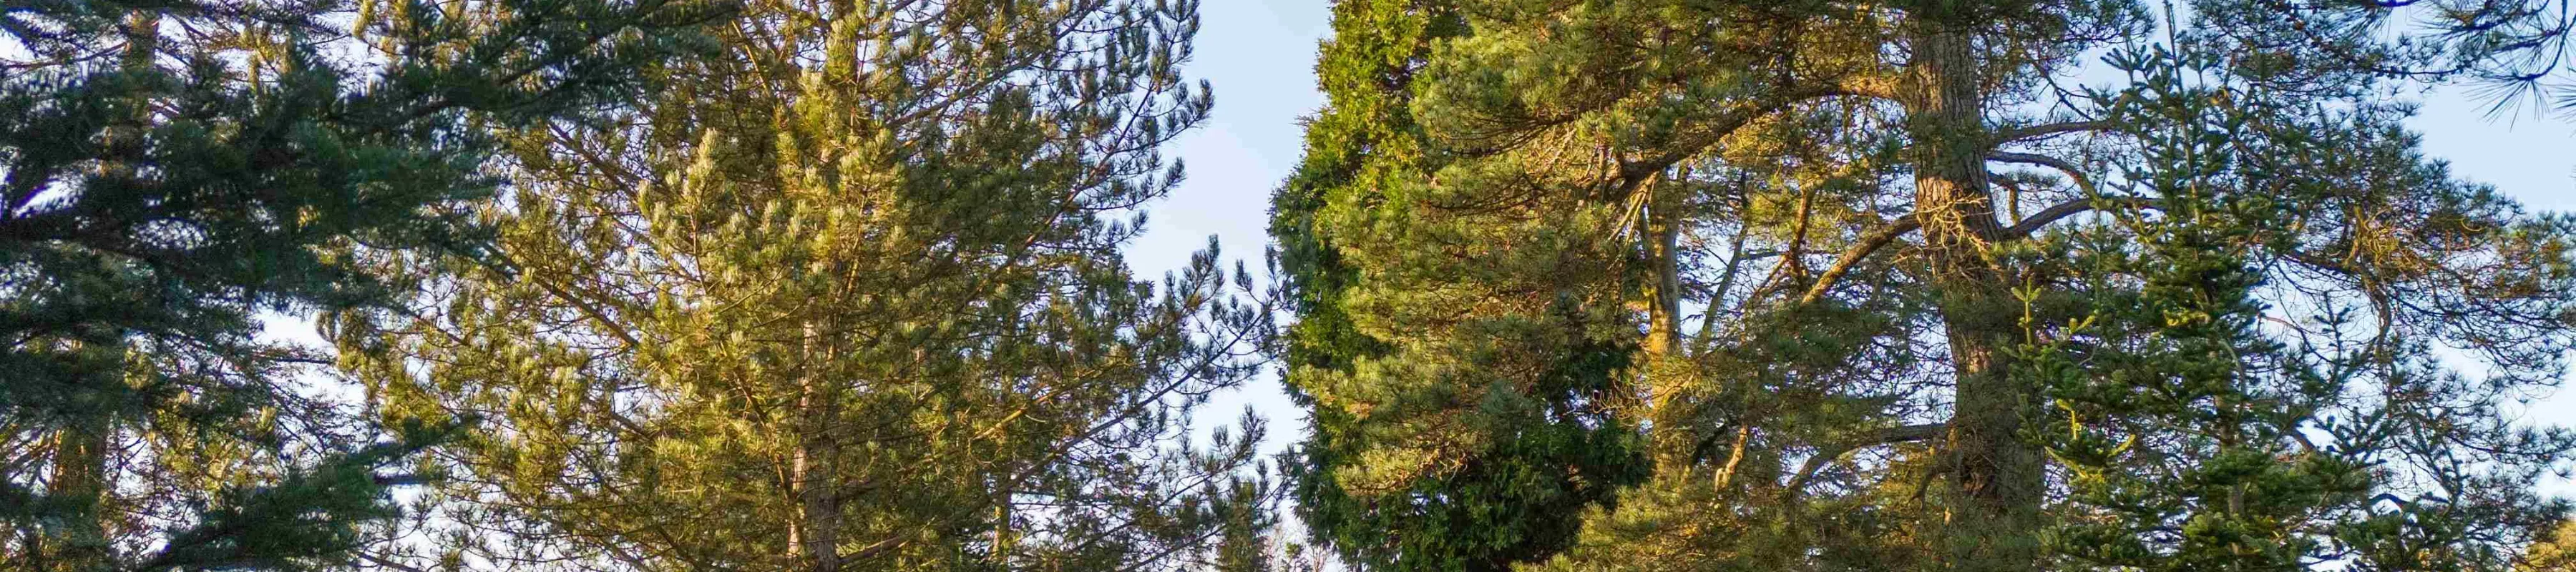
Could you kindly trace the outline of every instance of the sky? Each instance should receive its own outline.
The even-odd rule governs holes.
[[[1130,247],[1126,259],[1142,277],[1179,269],[1214,234],[1227,260],[1242,259],[1257,273],[1262,266],[1270,194],[1292,170],[1302,155],[1301,122],[1325,102],[1313,79],[1317,43],[1329,35],[1329,0],[1205,0],[1194,60],[1185,70],[1213,83],[1217,104],[1209,121],[1178,140],[1172,154],[1186,163],[1189,178],[1164,200],[1150,206],[1149,232]],[[2576,211],[2576,116],[2535,117],[2529,112],[2490,118],[2483,101],[2453,87],[2422,94],[2420,113],[2409,124],[2422,134],[2425,154],[2450,161],[2457,176],[2494,185],[2534,210]],[[1274,452],[1303,437],[1303,413],[1286,398],[1275,377],[1266,377],[1235,391],[1219,394],[1199,412],[1201,431],[1236,418],[1247,405],[1270,421],[1266,447]],[[2542,400],[2529,410],[2529,421],[2576,425],[2576,391]]]
[[[1270,195],[1302,158],[1302,119],[1321,108],[1325,99],[1316,86],[1313,69],[1318,43],[1329,34],[1329,0],[1203,0],[1194,58],[1184,72],[1212,82],[1216,106],[1207,122],[1176,140],[1168,155],[1184,162],[1188,178],[1167,197],[1149,207],[1148,232],[1130,245],[1125,257],[1140,277],[1157,277],[1185,266],[1191,254],[1205,247],[1209,236],[1217,236],[1225,260],[1240,260],[1255,274],[1263,273]],[[1304,413],[1287,399],[1275,375],[1265,375],[1240,389],[1219,393],[1198,411],[1196,426],[1202,433],[1235,421],[1247,406],[1269,421],[1265,450],[1275,452],[1302,438]]]

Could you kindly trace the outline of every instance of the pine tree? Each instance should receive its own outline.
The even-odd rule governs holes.
[[[428,503],[438,516],[419,531],[444,550],[411,555],[414,564],[503,569],[748,570],[1143,570],[1260,567],[1274,488],[1257,468],[1258,421],[1199,445],[1188,422],[1195,405],[1259,370],[1269,337],[1268,310],[1243,298],[1249,276],[1220,268],[1214,245],[1161,284],[1133,279],[1118,253],[1146,221],[1123,214],[1173,189],[1183,171],[1160,150],[1210,111],[1209,87],[1181,75],[1198,23],[1195,1],[971,0],[933,3],[845,0],[808,4],[759,3],[719,29],[720,55],[671,61],[649,71],[661,91],[600,124],[549,124],[513,135],[512,192],[490,211],[507,264],[430,282],[411,311],[335,324],[394,418],[433,423],[478,416],[483,423],[436,465],[458,477]]]
[[[0,80],[0,175],[5,175],[5,303],[0,326],[11,341],[0,362],[11,383],[0,391],[0,428],[11,455],[0,467],[1,562],[26,569],[300,569],[347,563],[367,524],[390,517],[383,470],[444,435],[434,428],[367,429],[307,384],[305,363],[327,363],[327,356],[255,338],[254,312],[338,312],[390,301],[385,277],[352,262],[360,247],[477,253],[479,238],[460,210],[497,184],[479,172],[493,146],[467,119],[511,125],[558,119],[632,87],[623,70],[671,51],[670,32],[704,11],[672,3],[486,3],[473,24],[431,3],[212,5],[204,3],[38,3],[10,10],[5,80]]]
[[[255,314],[333,312],[382,305],[394,294],[388,275],[355,263],[360,249],[480,252],[482,234],[463,214],[499,182],[482,173],[496,147],[481,125],[525,125],[574,116],[635,86],[627,69],[674,52],[678,30],[708,10],[683,3],[506,0],[471,4],[391,1],[254,3],[80,1],[16,3],[0,19],[0,214],[0,334],[10,343],[0,358],[0,524],[0,566],[15,570],[311,569],[349,564],[369,528],[392,516],[387,487],[410,479],[387,471],[447,432],[433,426],[372,427],[310,382],[329,354],[259,339]]]
[[[2563,373],[2576,286],[2567,221],[2535,214],[2421,156],[2403,127],[2405,90],[2439,81],[2523,89],[2554,71],[2568,25],[2546,2],[2352,3],[2073,1],[1951,2],[1497,2],[1343,3],[1321,68],[1333,105],[1310,127],[1308,163],[1275,203],[1302,318],[1288,347],[1291,379],[1316,411],[1301,491],[1367,491],[1302,511],[1336,525],[1318,536],[1360,564],[1407,569],[1491,569],[1514,561],[1567,569],[2500,569],[2562,509],[2529,490],[2574,444],[2566,433],[2515,426],[2504,412],[2514,397]],[[1536,418],[1604,431],[1598,443],[1637,443],[1638,459],[1589,467],[1559,461],[1504,503],[1405,485],[1477,478],[1501,449],[1544,443]],[[1447,530],[1368,515],[1451,504],[1495,520],[1477,531],[1581,531],[1524,553],[1380,549]],[[1544,482],[1609,483],[1617,496],[1516,513]],[[1599,366],[1600,380],[1568,395],[1549,383],[1567,362]],[[1394,39],[1398,47],[1355,56],[1344,49]]]
[[[1336,38],[1325,45],[1318,73],[1333,104],[1308,126],[1306,159],[1275,199],[1274,222],[1300,318],[1288,341],[1290,390],[1313,411],[1313,430],[1294,469],[1298,512],[1317,540],[1357,563],[1384,570],[1499,570],[1561,550],[1574,538],[1576,521],[1558,518],[1608,500],[1615,489],[1643,477],[1632,422],[1607,416],[1603,401],[1617,371],[1626,366],[1633,346],[1602,328],[1616,323],[1584,309],[1604,301],[1562,297],[1567,285],[1546,283],[1550,278],[1582,277],[1529,266],[1546,262],[1539,253],[1479,278],[1535,278],[1508,286],[1438,274],[1399,278],[1419,300],[1354,301],[1364,279],[1338,237],[1317,230],[1325,217],[1377,217],[1379,212],[1330,211],[1333,205],[1370,204],[1403,194],[1438,163],[1422,146],[1422,131],[1412,117],[1413,77],[1434,43],[1465,31],[1451,3],[1432,0],[1353,0],[1335,5]],[[1370,331],[1371,302],[1446,312],[1473,304],[1508,308],[1415,340]],[[1475,244],[1479,228],[1443,228],[1440,239],[1444,244]],[[1403,228],[1417,221],[1388,217],[1343,223]],[[1368,403],[1384,409],[1350,409],[1351,403]]]

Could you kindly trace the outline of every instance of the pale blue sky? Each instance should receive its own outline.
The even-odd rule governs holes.
[[[1202,5],[1203,26],[1188,73],[1213,81],[1217,100],[1213,118],[1179,140],[1174,155],[1186,161],[1190,178],[1166,199],[1151,206],[1150,232],[1130,247],[1128,259],[1141,276],[1156,276],[1177,268],[1212,235],[1220,237],[1226,257],[1246,260],[1257,271],[1265,245],[1269,195],[1297,164],[1302,152],[1300,121],[1324,103],[1312,76],[1317,43],[1329,33],[1328,0],[1206,0]],[[2576,210],[2576,116],[2486,118],[2481,103],[2452,88],[2426,94],[2422,113],[2410,123],[2423,134],[2426,153],[2451,161],[2459,176],[2492,184],[2537,210]],[[1301,437],[1304,414],[1287,401],[1275,379],[1268,378],[1219,396],[1202,411],[1202,428],[1231,420],[1248,404],[1270,420],[1269,446],[1274,450]],[[2560,397],[2533,409],[2533,421],[2562,424],[2576,423],[2576,398]]]
[[[1168,197],[1150,206],[1149,231],[1128,248],[1127,259],[1140,276],[1159,276],[1180,267],[1215,234],[1227,259],[1242,259],[1253,272],[1262,272],[1270,194],[1298,164],[1302,154],[1302,119],[1321,107],[1324,101],[1312,74],[1318,42],[1329,34],[1328,0],[1204,0],[1194,60],[1184,72],[1213,82],[1216,105],[1210,120],[1180,138],[1171,154],[1186,162],[1188,179]],[[1302,437],[1304,414],[1287,399],[1275,377],[1267,375],[1242,389],[1219,394],[1198,413],[1200,431],[1234,421],[1247,404],[1270,421],[1266,448],[1274,452]]]

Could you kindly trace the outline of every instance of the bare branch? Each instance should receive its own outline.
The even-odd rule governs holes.
[[[353,553],[360,558],[378,566],[389,568],[403,572],[427,572],[426,569],[405,564],[378,556],[364,551],[357,551]]]
[[[1937,436],[1947,428],[1947,424],[1936,423],[1900,426],[1885,429],[1856,440],[1824,447],[1807,457],[1798,471],[1783,488],[1783,494],[1793,496],[1802,492],[1814,475],[1827,465],[1854,451],[1868,447],[1925,440]]]
[[[2004,230],[2003,235],[2006,241],[2025,238],[2047,225],[2061,219],[2104,206],[2125,206],[2131,208],[2153,208],[2157,205],[2154,199],[2139,197],[2100,197],[2069,200],[2044,209]]]
[[[1995,152],[1989,154],[1988,160],[2004,162],[2038,165],[2052,168],[2062,172],[2089,196],[2101,196],[2098,188],[2094,186],[2090,178],[2078,167],[2072,163],[2058,158],[2038,154],[2011,152]]]
[[[1996,145],[2046,138],[2069,133],[2110,130],[2116,128],[2113,123],[2106,121],[2074,121],[2033,125],[1999,130],[1996,134]]]
[[[1741,228],[1732,238],[1726,265],[1710,294],[1708,304],[1703,310],[1700,324],[1693,346],[1692,355],[1701,355],[1706,353],[1714,336],[1719,312],[1728,292],[1732,290],[1744,262],[1749,259],[1744,249],[1746,238],[1751,233]]]
[[[1799,305],[1811,304],[1819,299],[1844,275],[1876,251],[1897,238],[1920,227],[1920,222],[1914,214],[1908,213],[1863,234],[1857,243],[1838,257],[1832,266],[1825,270],[1800,298]]]

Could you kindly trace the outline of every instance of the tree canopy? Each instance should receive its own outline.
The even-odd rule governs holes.
[[[2535,213],[2423,156],[2402,123],[2411,89],[2468,82],[2523,96],[2566,55],[2567,7],[2552,2],[1826,2],[1342,1],[1318,70],[1332,103],[1310,125],[1306,161],[1273,202],[1300,321],[1288,337],[1289,383],[1315,412],[1297,471],[1299,509],[1318,541],[1364,567],[1405,570],[1506,569],[2503,569],[2565,509],[2531,487],[2566,464],[2567,432],[2511,422],[2517,402],[2561,377],[2571,334],[2569,220]]]
[[[481,170],[497,147],[478,125],[523,125],[582,116],[605,102],[637,93],[633,67],[685,51],[685,26],[712,14],[713,6],[664,1],[503,0],[471,4],[371,0],[278,3],[77,1],[12,3],[0,12],[0,277],[0,378],[0,567],[27,570],[315,569],[350,565],[369,528],[393,516],[387,486],[414,479],[398,467],[407,456],[449,435],[449,427],[367,424],[310,382],[330,356],[259,337],[259,313],[335,311],[384,306],[402,295],[394,273],[359,264],[360,250],[441,251],[474,258],[489,254],[467,212],[499,183]]]
[[[2566,89],[2576,6],[2564,0],[1338,0],[1315,69],[1329,103],[1306,121],[1303,162],[1272,192],[1267,278],[1208,245],[1159,281],[1130,267],[1153,205],[1184,182],[1180,136],[1215,117],[1214,89],[1191,71],[1203,25],[1198,0],[25,0],[0,3],[0,445],[0,569],[51,572],[258,570],[1196,571],[2538,571],[2576,568],[2570,503],[2544,488],[2575,471],[2576,433],[2528,413],[2564,379],[2576,341],[2576,217],[2533,211],[2428,153],[2407,122],[2432,89],[2470,90],[2501,111],[2576,107]],[[1213,397],[1278,374],[1295,411],[1213,411]],[[1307,429],[1283,455],[1264,455],[1270,419],[1304,414]]]
[[[1154,570],[1252,566],[1263,551],[1273,487],[1259,471],[1257,419],[1194,440],[1191,412],[1213,392],[1234,386],[1261,367],[1271,318],[1245,272],[1221,267],[1214,246],[1160,284],[1132,277],[1119,251],[1144,225],[1132,208],[1169,192],[1184,173],[1161,149],[1210,112],[1210,88],[1181,74],[1198,26],[1195,2],[1002,1],[896,2],[846,0],[811,4],[756,2],[712,31],[720,53],[650,67],[657,93],[622,106],[604,122],[546,124],[508,132],[510,191],[482,211],[498,231],[503,265],[392,256],[389,267],[441,267],[406,311],[352,315],[334,327],[391,421],[437,424],[480,418],[470,436],[434,454],[449,478],[419,534],[455,540],[407,558],[525,568],[652,570]]]

